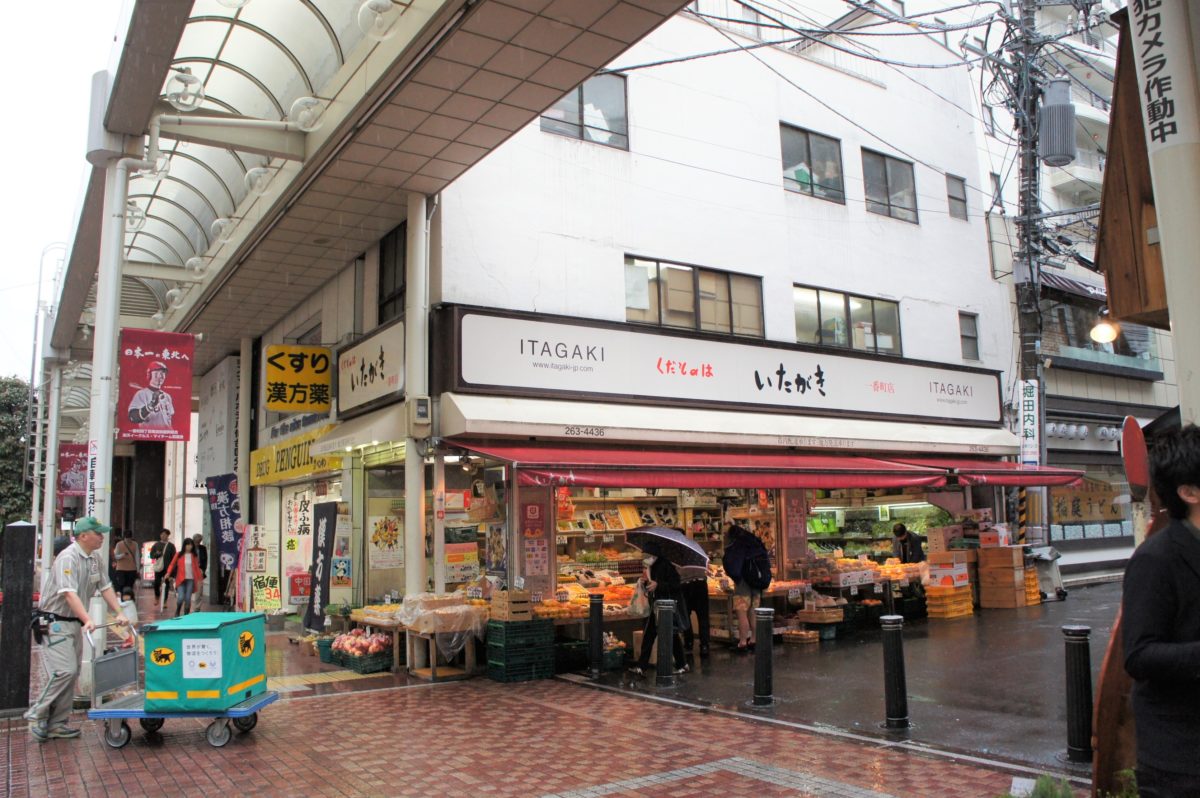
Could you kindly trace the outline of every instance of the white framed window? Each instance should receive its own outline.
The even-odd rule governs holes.
[[[787,190],[841,203],[845,202],[842,161],[839,140],[789,125],[781,124],[780,130],[784,185]]]
[[[867,211],[918,224],[914,168],[912,163],[863,148],[862,154]]]
[[[765,334],[761,278],[665,261],[625,256],[626,321],[665,327],[699,330],[762,338]]]
[[[963,358],[969,360],[979,360],[979,345],[978,318],[977,314],[965,312],[959,312],[959,322],[961,349]]]
[[[948,174],[946,176],[947,194],[949,215],[954,218],[968,220],[966,183],[965,179]]]
[[[628,150],[628,126],[625,76],[613,74],[600,74],[587,80],[548,109],[540,118],[541,130],[621,149]]]

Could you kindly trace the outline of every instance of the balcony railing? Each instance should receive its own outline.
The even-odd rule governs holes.
[[[1111,112],[1111,102],[1108,100],[1094,93],[1075,85],[1071,86],[1071,97],[1074,102],[1088,106],[1107,113]]]

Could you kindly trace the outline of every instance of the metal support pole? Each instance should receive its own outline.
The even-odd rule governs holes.
[[[755,657],[753,705],[758,706],[769,706],[773,704],[773,624],[774,608],[757,607],[755,611]]]
[[[409,194],[407,204],[406,253],[405,344],[404,384],[406,397],[421,396],[428,394],[427,370],[429,321],[427,297],[428,257],[425,195]],[[414,594],[428,590],[425,549],[425,473],[424,458],[417,439],[409,432],[405,442],[405,594]],[[441,563],[435,563],[435,568],[441,568]]]
[[[896,615],[893,588],[893,582],[889,579],[884,581],[884,589],[885,593],[884,606],[884,611],[886,615]]]
[[[598,594],[591,594],[589,600],[589,674],[592,679],[599,679],[603,670],[603,596]]]
[[[676,685],[676,680],[673,670],[673,648],[675,600],[657,600],[655,604],[657,636],[656,686],[663,687]]]
[[[1081,625],[1068,625],[1061,627],[1065,640],[1065,664],[1067,715],[1067,758],[1069,762],[1091,763],[1093,754],[1091,743],[1093,700],[1089,637],[1091,632],[1090,627]]]
[[[886,718],[886,729],[906,729],[909,725],[905,667],[903,651],[903,617],[899,615],[886,615],[881,618],[883,645]]]
[[[49,397],[47,405],[48,417],[45,487],[43,493],[43,508],[41,520],[42,527],[41,531],[42,549],[41,553],[42,577],[39,592],[49,576],[53,561],[53,541],[57,532],[55,523],[57,499],[59,458],[58,453],[58,433],[60,413],[63,364],[54,361],[50,366],[50,378]]]

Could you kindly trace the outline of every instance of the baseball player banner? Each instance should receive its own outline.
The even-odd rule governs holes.
[[[119,389],[117,407],[117,427],[119,440],[166,441],[185,441],[189,440],[194,339],[192,335],[136,329],[121,329],[119,359]]]

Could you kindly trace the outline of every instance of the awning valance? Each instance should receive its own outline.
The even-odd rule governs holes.
[[[869,488],[938,487],[947,484],[946,469],[863,457],[754,451],[686,450],[656,448],[508,445],[457,441],[458,445],[485,457],[514,464],[518,484],[593,487],[732,488]]]
[[[357,447],[377,444],[382,442],[403,440],[407,434],[407,422],[405,407],[401,402],[346,421],[339,424],[323,435],[312,445],[311,452],[315,455],[329,454],[345,452]]]
[[[898,463],[944,469],[956,476],[959,483],[965,485],[983,485],[1003,487],[1073,486],[1079,483],[1085,475],[1083,471],[1056,467],[1023,465],[1015,462],[948,458],[897,459]]]

